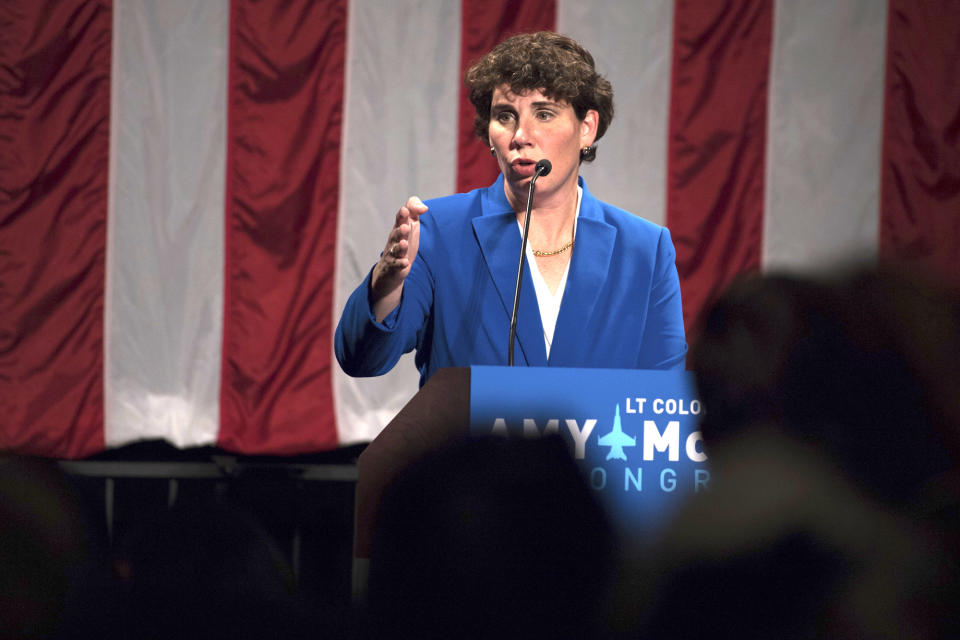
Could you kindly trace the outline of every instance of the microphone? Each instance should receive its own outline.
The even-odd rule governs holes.
[[[530,183],[522,236],[521,249],[516,282],[514,300],[510,323],[508,354],[508,366],[514,366],[514,347],[522,278],[525,261],[535,184],[539,176],[549,174],[552,169],[552,165],[548,159],[540,159],[535,166],[535,170]]]

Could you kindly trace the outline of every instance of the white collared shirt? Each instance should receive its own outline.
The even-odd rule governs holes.
[[[529,266],[541,316],[547,359],[549,357],[557,319],[561,305],[569,271],[570,262],[568,262],[556,291],[552,293],[540,272],[532,248],[528,242],[526,253],[526,258]],[[574,240],[576,236],[576,228],[580,210],[582,189],[578,184],[577,190],[578,192],[574,225]],[[522,225],[518,224],[522,236]]]

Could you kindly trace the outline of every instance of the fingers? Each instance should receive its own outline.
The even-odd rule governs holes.
[[[426,212],[429,208],[416,196],[411,196],[407,201],[405,205],[400,208],[395,217],[395,226],[398,227],[404,224],[417,221],[420,215]]]
[[[395,217],[395,223],[388,238],[388,247],[386,252],[397,259],[405,256],[411,242],[411,238],[418,229],[420,215],[429,209],[417,196],[411,196],[405,205],[400,208]]]
[[[400,227],[395,227],[389,237],[387,246],[384,251],[384,256],[388,266],[405,267],[409,265],[408,254],[410,247],[410,224],[406,223]]]
[[[416,254],[419,236],[419,216],[428,209],[418,197],[413,196],[408,199],[406,204],[400,208],[395,216],[394,226],[391,230],[381,258],[382,266],[389,272],[403,270],[410,266]]]
[[[409,246],[408,241],[404,240],[399,242],[392,242],[388,244],[383,253],[380,261],[385,268],[389,271],[402,270],[409,266],[411,262],[408,257],[408,250]]]
[[[411,196],[408,200],[405,206],[400,209],[406,209],[409,217],[415,221],[424,213],[429,209],[417,196]]]
[[[396,242],[392,243],[388,253],[397,263],[408,256],[407,255],[409,244],[405,238]]]
[[[393,228],[388,238],[389,249],[393,249],[394,247],[404,243],[405,246],[409,244],[410,237],[414,223],[406,222]]]
[[[396,240],[408,237],[411,230],[414,224],[418,224],[417,220],[413,219],[409,211],[406,207],[402,207],[397,214],[395,224],[391,232],[391,240]]]

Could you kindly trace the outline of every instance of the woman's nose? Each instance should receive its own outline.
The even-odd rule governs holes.
[[[514,132],[513,139],[513,143],[518,146],[523,146],[530,143],[530,132],[531,134],[533,124],[530,119],[520,118],[518,121],[516,130]]]

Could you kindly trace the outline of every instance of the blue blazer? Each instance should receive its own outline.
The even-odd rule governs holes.
[[[506,364],[509,328],[521,242],[516,216],[505,195],[502,176],[490,187],[427,201],[428,211],[420,217],[421,226],[419,251],[405,283],[400,305],[380,323],[375,320],[369,300],[370,273],[349,298],[335,333],[335,355],[345,372],[353,376],[375,376],[389,371],[403,354],[415,349],[421,387],[440,367]],[[519,309],[514,364],[530,366],[661,369],[683,369],[687,351],[674,249],[668,230],[594,198],[579,178],[583,191],[574,247],[550,354],[547,358],[539,309],[529,269],[526,265]]]

